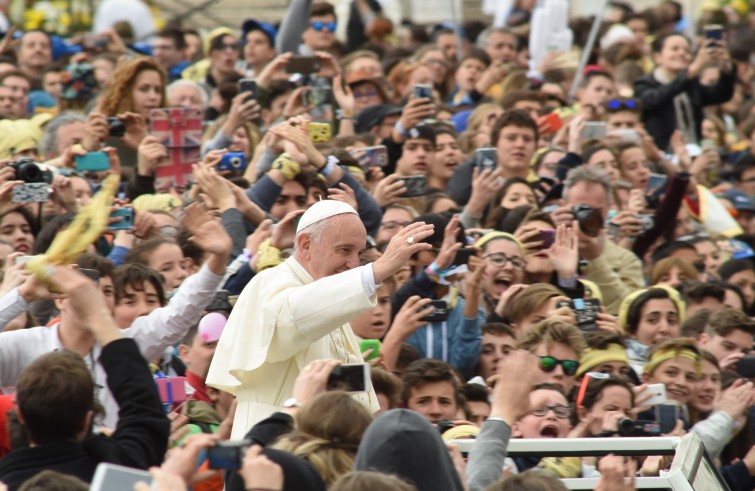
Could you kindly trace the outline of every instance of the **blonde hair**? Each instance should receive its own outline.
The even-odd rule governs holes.
[[[528,316],[543,306],[543,304],[552,298],[564,295],[563,293],[553,285],[546,283],[537,283],[539,284],[530,285],[516,295],[505,304],[503,311],[503,318],[510,324],[518,324],[524,317]]]
[[[689,280],[694,280],[698,278],[699,274],[693,265],[686,261],[678,257],[667,257],[654,265],[651,272],[651,286],[656,285],[664,275],[668,274],[675,266],[683,273],[687,275]]]
[[[261,139],[258,128],[250,123],[245,123],[240,126],[244,129],[249,143],[249,151],[247,157],[250,158],[254,155],[256,149]],[[226,114],[219,117],[208,127],[203,136],[202,141],[204,143],[212,139],[222,127],[228,119],[228,115]],[[230,139],[232,139],[233,135],[225,135]]]
[[[366,408],[344,391],[324,392],[301,406],[295,417],[296,429],[276,442],[272,448],[283,450],[305,459],[314,465],[328,486],[332,485],[339,477],[352,469],[357,449],[363,435],[372,419]]]
[[[528,330],[518,342],[518,348],[526,350],[534,353],[540,345],[544,343],[549,347],[556,343],[568,346],[575,351],[577,356],[581,357],[586,347],[583,335],[579,329],[573,325],[569,324],[557,319],[546,319],[535,325],[532,329]]]

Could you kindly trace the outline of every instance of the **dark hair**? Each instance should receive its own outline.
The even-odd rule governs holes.
[[[389,403],[389,410],[397,407],[402,386],[401,379],[395,375],[380,368],[376,367],[371,367],[371,380],[373,388],[376,394],[381,394],[385,395]]]
[[[481,385],[477,383],[466,383],[461,387],[461,391],[467,402],[471,401],[478,402],[482,402],[490,405],[490,401],[488,391],[486,387]]]
[[[500,203],[506,195],[511,187],[516,184],[522,184],[528,187],[536,198],[537,200],[537,196],[532,186],[528,180],[524,178],[516,176],[514,176],[506,179],[504,184],[496,194],[494,198],[493,206],[497,207],[501,207]]]
[[[77,477],[50,470],[49,469],[41,472],[24,482],[18,491],[89,491],[89,485]]]
[[[701,303],[707,298],[713,298],[722,303],[724,302],[725,296],[725,291],[721,286],[715,283],[696,281],[686,281],[681,286],[681,292],[686,303],[692,303],[697,304]]]
[[[504,323],[500,322],[488,322],[481,327],[482,334],[489,334],[499,336],[509,336],[516,339],[516,335],[513,330],[510,326]]]
[[[651,258],[652,265],[662,260],[671,256],[675,252],[681,250],[689,250],[694,251],[697,255],[697,249],[691,243],[677,240],[675,241],[665,243],[658,247],[652,255]]]
[[[526,111],[518,110],[512,110],[508,111],[505,111],[496,121],[491,131],[491,145],[496,146],[502,130],[509,126],[513,126],[530,129],[532,130],[536,141],[539,139],[539,133],[537,124],[531,116]]]
[[[743,174],[747,171],[755,168],[755,156],[749,152],[746,152],[743,156],[736,160],[733,169],[733,177],[736,182],[741,182],[743,178]],[[744,138],[749,138],[749,136],[755,129],[755,114],[746,122],[752,122],[752,128],[750,133],[744,133]]]
[[[500,103],[501,107],[505,110],[512,110],[515,104],[520,101],[531,101],[536,102],[542,105],[544,102],[544,96],[542,92],[530,90],[514,90],[506,94],[501,98]]]
[[[213,37],[210,41],[209,46],[209,51],[222,50],[224,45],[224,39],[227,37],[231,37],[233,38],[238,37],[234,34],[228,33],[226,32]],[[219,83],[222,81],[216,81]]]
[[[597,330],[599,331],[588,332],[583,335],[588,348],[596,350],[606,350],[610,345],[615,344],[620,346],[626,348],[625,342],[623,337],[617,333],[610,331]]]
[[[509,476],[488,486],[484,491],[568,491],[568,489],[555,474],[544,472],[537,469],[532,469],[519,474]]]
[[[402,343],[394,371],[397,375],[402,373],[406,370],[408,366],[415,362],[421,359],[421,355],[419,353],[414,347],[407,343]]]
[[[601,70],[591,70],[584,75],[580,83],[580,88],[585,88],[589,86],[593,79],[600,78],[606,78],[612,82],[613,82],[613,77],[609,72]]]
[[[18,213],[24,218],[31,229],[32,235],[36,236],[35,237],[35,254],[37,254],[37,245],[39,241],[38,232],[39,234],[39,223],[35,218],[31,211],[23,207],[10,210],[0,216],[0,223],[7,216],[13,213]],[[41,251],[42,253],[46,252],[46,249]]]
[[[486,68],[490,66],[491,62],[490,56],[483,50],[475,47],[471,47],[467,53],[462,59],[460,63],[461,64],[470,59],[479,61],[484,64]]]
[[[80,255],[76,262],[79,267],[82,268],[95,270],[99,272],[101,278],[106,277],[113,279],[115,270],[115,266],[112,261],[105,257],[95,254],[85,253]]]
[[[646,303],[651,300],[658,299],[670,299],[675,308],[677,308],[675,303],[666,289],[662,288],[650,288],[638,296],[631,304],[627,312],[625,331],[628,334],[635,335],[642,315],[642,311]]]
[[[719,285],[726,291],[730,291],[734,293],[740,300],[742,306],[746,309],[747,307],[747,303],[743,293],[740,287],[731,283],[722,281],[715,283]]]
[[[39,357],[24,369],[17,382],[16,402],[32,442],[37,445],[60,442],[75,439],[82,430],[87,414],[94,409],[94,384],[92,376],[82,358],[78,354],[65,350],[59,350]]]
[[[316,2],[312,4],[309,17],[321,17],[325,16],[330,15],[337,19],[336,12],[334,7],[331,3],[325,2]]]
[[[594,154],[598,153],[597,152],[605,150],[610,152],[616,160],[618,165],[618,157],[616,149],[612,146],[602,143],[593,143],[585,147],[582,152],[582,159],[584,163],[588,163]]]
[[[401,395],[401,399],[404,405],[407,405],[413,389],[429,383],[442,382],[449,382],[453,388],[455,401],[457,406],[461,407],[461,401],[459,387],[458,383],[451,366],[439,360],[423,358],[412,363],[407,368],[402,378],[403,384]]]
[[[124,298],[127,286],[136,291],[143,292],[146,284],[151,284],[156,291],[161,306],[166,305],[166,296],[164,287],[163,278],[158,272],[144,265],[136,263],[127,263],[116,269],[114,282],[116,303],[120,302]]]
[[[634,394],[632,389],[628,382],[621,378],[612,375],[606,378],[597,379],[587,376],[590,380],[586,383],[588,384],[581,402],[581,407],[588,409],[592,408],[600,399],[601,396],[604,389],[613,386],[619,386],[625,388],[630,394],[632,406],[634,403]]]
[[[184,32],[182,29],[175,27],[165,27],[156,34],[156,37],[160,38],[169,39],[172,41],[176,49],[180,51],[186,49],[187,45]]]
[[[689,40],[684,34],[676,32],[672,32],[661,35],[655,38],[651,44],[651,48],[654,53],[660,53],[664,46],[666,41],[670,38],[676,36],[682,37],[684,39],[689,43]]]
[[[749,261],[745,259],[730,259],[722,264],[719,268],[718,272],[721,279],[726,281],[733,275],[742,271],[748,270],[752,271],[754,269],[753,264]]]
[[[755,324],[743,311],[725,307],[712,313],[709,319],[705,332],[710,336],[726,336],[735,330],[739,330],[743,331],[751,336],[755,333]]]
[[[692,338],[697,339],[702,332],[704,332],[708,322],[712,313],[709,309],[700,309],[685,319],[681,326],[681,330],[680,333],[682,337]]]
[[[36,237],[34,250],[36,254],[42,254],[47,251],[57,235],[59,233],[71,224],[76,215],[75,213],[69,213],[71,212],[55,216],[45,224],[39,232]],[[14,211],[19,211],[24,208],[19,209]]]
[[[432,235],[422,240],[422,242],[428,243],[434,246],[440,247],[444,239],[445,232],[445,228],[450,221],[450,216],[446,213],[426,213],[413,219],[414,223],[419,222],[423,222],[434,225],[434,230]],[[460,229],[456,239],[458,243],[466,244],[466,238],[463,226],[460,225]]]
[[[513,234],[519,227],[524,220],[533,210],[537,210],[536,206],[528,205],[522,205],[512,209],[504,209],[499,206],[492,209],[488,218],[485,223],[487,228],[494,228],[495,230]]]

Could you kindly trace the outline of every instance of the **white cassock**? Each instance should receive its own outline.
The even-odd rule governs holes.
[[[238,399],[232,434],[232,439],[240,439],[258,422],[279,410],[283,403],[292,396],[294,383],[299,373],[309,362],[319,359],[338,359],[345,363],[364,363],[357,340],[347,322],[376,304],[376,294],[368,295],[363,284],[362,268],[373,266],[368,265],[314,281],[310,274],[291,256],[283,263],[255,276],[242,292],[230,316],[218,344],[206,381],[208,385],[235,394]],[[372,414],[380,408],[372,387],[368,392],[353,394]]]

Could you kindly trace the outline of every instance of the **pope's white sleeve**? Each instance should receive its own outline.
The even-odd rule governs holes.
[[[373,264],[371,263],[361,267],[361,274],[362,282],[365,294],[369,297],[373,296],[377,290],[383,284],[376,284],[374,279],[374,275]]]

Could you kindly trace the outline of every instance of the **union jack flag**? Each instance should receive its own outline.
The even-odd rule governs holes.
[[[158,165],[155,169],[155,188],[157,192],[166,192],[169,188],[176,187],[185,187],[192,182],[193,174],[192,164],[198,163],[201,159],[199,146],[192,148],[168,148],[168,158],[165,163]]]
[[[203,118],[200,110],[188,108],[159,108],[150,111],[150,131],[152,135],[159,139],[161,144],[168,148],[192,148],[201,146],[202,132],[202,122]]]

